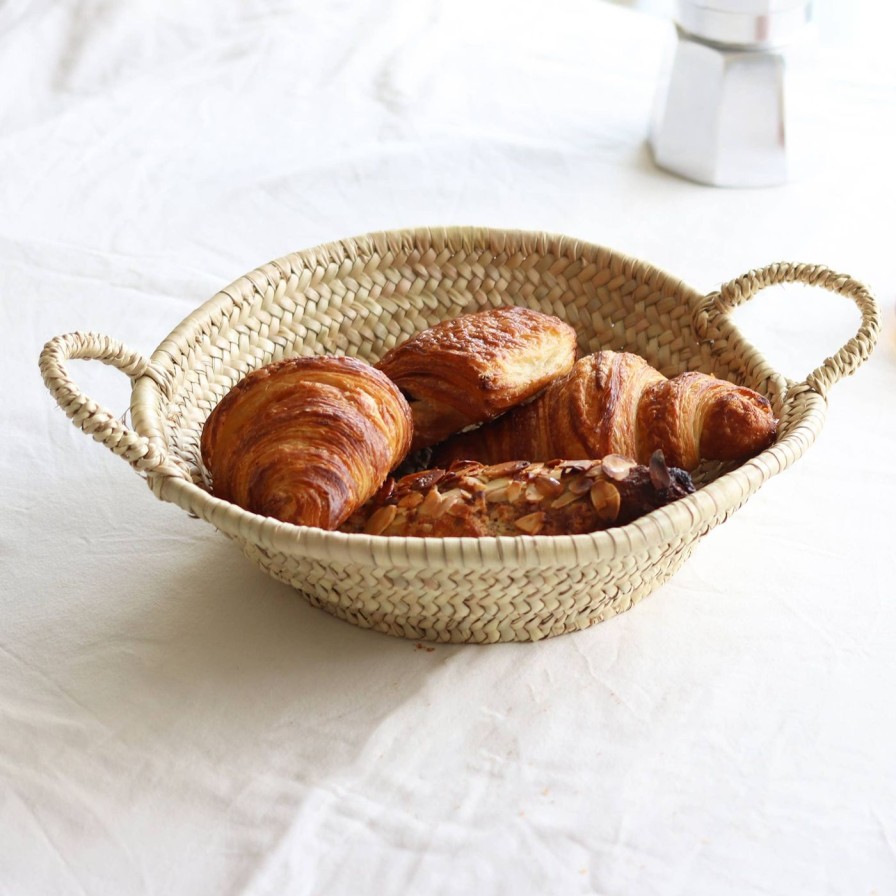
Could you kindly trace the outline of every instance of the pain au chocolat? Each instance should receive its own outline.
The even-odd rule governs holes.
[[[558,377],[569,372],[576,360],[576,335],[574,329],[556,317],[523,307],[502,307],[463,315],[444,321],[418,333],[388,352],[376,366],[395,382],[409,400],[414,422],[413,450],[433,445],[469,426],[491,420],[516,405],[529,399]]]

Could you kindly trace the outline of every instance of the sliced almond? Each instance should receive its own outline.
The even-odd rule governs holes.
[[[592,481],[584,475],[579,475],[572,479],[566,484],[566,488],[571,491],[574,495],[582,495],[589,491],[592,486]]]
[[[618,489],[610,482],[606,480],[597,480],[592,486],[590,492],[590,498],[599,518],[603,521],[608,522],[615,521],[618,516],[621,505],[621,498]]]
[[[375,494],[373,499],[379,503],[387,501],[394,494],[396,487],[396,481],[390,476],[385,481],[378,491]]]
[[[418,515],[422,517],[435,517],[440,509],[442,499],[436,487],[432,487],[427,493],[418,508]]]
[[[534,535],[539,533],[543,527],[545,520],[545,515],[543,511],[537,511],[518,518],[515,522],[516,527],[527,534]]]
[[[434,518],[439,518],[452,507],[459,502],[465,497],[465,492],[459,488],[455,488],[446,492],[441,495],[441,502],[439,507],[434,514]]]
[[[619,454],[608,454],[602,460],[600,465],[603,472],[608,478],[617,481],[622,481],[627,478],[633,468],[637,466],[636,461],[632,459]]]
[[[497,478],[491,479],[485,482],[484,486],[486,493],[505,488],[510,484],[511,480],[506,477],[499,477]]]
[[[560,496],[551,503],[550,508],[553,509],[560,509],[570,504],[575,501],[580,497],[572,492],[567,490]]]
[[[542,501],[544,497],[537,488],[534,482],[530,482],[527,486],[525,492],[525,501],[532,503],[538,503]]]
[[[471,477],[462,477],[457,485],[471,496],[481,494],[485,494],[487,484],[477,478]]]
[[[555,498],[560,496],[565,491],[565,487],[560,480],[551,476],[546,473],[541,473],[534,478],[533,484],[541,496],[548,498]]]
[[[398,501],[398,506],[405,508],[412,509],[420,505],[424,499],[423,494],[419,491],[413,491],[401,497]]]
[[[507,500],[511,503],[516,503],[521,499],[526,488],[526,483],[516,480],[510,482],[507,488]]]
[[[401,485],[422,491],[440,482],[447,475],[445,470],[436,468],[422,471],[405,476],[401,481]]]
[[[371,516],[368,520],[364,528],[364,532],[369,535],[378,535],[385,531],[394,520],[397,514],[397,506],[392,504],[379,507]]]
[[[483,473],[488,476],[510,476],[524,469],[529,466],[529,462],[524,460],[509,461],[489,466],[484,469]]]
[[[484,468],[480,462],[465,460],[458,460],[449,465],[448,472],[458,475],[467,475],[471,474],[475,475]]]
[[[462,517],[467,511],[468,503],[463,500],[458,500],[451,505],[447,510],[447,513],[453,516]]]
[[[587,470],[591,467],[593,462],[584,459],[578,460],[562,460],[558,462],[553,462],[563,473],[583,472]]]
[[[485,491],[485,498],[488,503],[497,503],[506,502],[508,499],[508,491],[506,486],[503,487]]]

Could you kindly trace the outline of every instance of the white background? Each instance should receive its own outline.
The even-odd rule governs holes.
[[[667,22],[596,0],[289,2],[64,2],[8,0],[0,6],[0,378],[0,894],[663,894],[896,894],[896,606],[892,600],[896,365],[894,245],[896,102],[890,3],[823,4],[818,41],[797,53],[793,111],[804,150],[799,178],[784,188],[724,191],[681,181],[653,167],[645,142],[654,94],[674,33]],[[319,611],[250,565],[223,536],[154,497],[127,466],[72,428],[41,385],[36,358],[48,337],[75,329],[104,331],[147,355],[196,306],[249,268],[290,251],[375,229],[470,223],[568,233],[646,259],[704,290],[773,260],[821,262],[868,282],[884,307],[884,332],[871,362],[831,390],[829,416],[816,446],[703,541],[675,579],[629,613],[587,631],[532,645],[424,646],[356,629]],[[794,286],[770,291],[737,313],[745,332],[783,372],[800,379],[856,332],[857,314],[845,300]],[[87,392],[119,413],[129,404],[124,376],[80,361],[70,366]]]

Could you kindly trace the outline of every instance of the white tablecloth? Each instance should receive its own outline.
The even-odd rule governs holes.
[[[0,305],[3,392],[0,529],[0,894],[664,894],[896,894],[896,605],[893,600],[894,414],[894,123],[893,12],[870,0],[825,13],[818,43],[804,48],[797,115],[810,152],[799,179],[781,189],[719,190],[684,182],[653,167],[645,140],[655,88],[673,33],[668,22],[594,0],[314,2],[211,0],[174,4],[9,0],[0,7]],[[324,614],[251,566],[225,537],[153,496],[127,466],[68,424],[40,383],[36,357],[48,337],[72,330],[100,330],[147,354],[196,306],[245,271],[292,250],[375,229],[470,223],[566,233],[642,257],[705,290],[772,260],[822,262],[868,283],[883,303],[884,333],[870,362],[831,390],[829,416],[817,444],[703,540],[676,578],[628,613],[583,632],[538,643],[481,647],[421,645],[358,629]],[[772,289],[736,314],[744,331],[778,368],[800,379],[856,332],[857,312],[844,299],[798,287]],[[129,404],[126,377],[99,364],[71,364],[86,393],[119,412]]]

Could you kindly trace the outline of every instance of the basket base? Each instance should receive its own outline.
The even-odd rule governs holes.
[[[385,569],[328,564],[266,551],[253,544],[240,543],[245,555],[272,577],[295,588],[310,604],[354,625],[404,639],[445,643],[487,643],[535,641],[587,628],[626,611],[667,581],[689,557],[696,541],[681,540],[648,563],[624,570],[595,565],[571,568],[502,569],[419,568]]]

